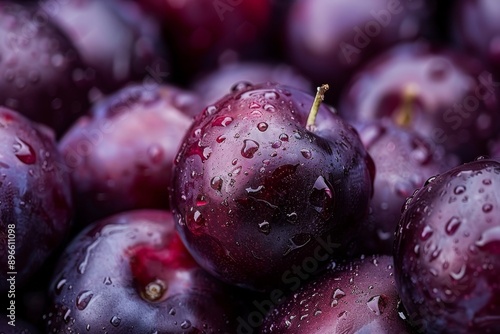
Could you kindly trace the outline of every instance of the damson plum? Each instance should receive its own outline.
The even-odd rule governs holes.
[[[84,224],[120,211],[143,208],[152,208],[165,209],[169,208],[168,189],[171,183],[173,162],[183,138],[193,119],[185,113],[197,105],[197,101],[191,93],[166,85],[152,87],[140,85],[131,85],[103,99],[94,105],[89,116],[84,116],[70,128],[60,141],[59,146],[72,181],[78,220]]]
[[[236,310],[224,285],[213,278],[197,265],[184,247],[175,230],[172,215],[167,211],[142,210],[122,213],[91,224],[77,236],[66,249],[62,255],[49,290],[53,305],[45,317],[48,332],[59,333],[183,333],[235,333],[233,321]]]
[[[387,119],[380,120],[359,124],[355,124],[365,148],[373,159],[376,171],[374,182],[374,194],[370,204],[370,212],[364,225],[364,232],[359,234],[360,251],[365,254],[392,254],[394,238],[394,232],[401,216],[401,208],[407,198],[429,178],[446,170],[458,164],[458,158],[446,154],[443,147],[437,145],[408,128],[402,127]]]
[[[258,84],[268,82],[272,82],[284,84],[307,91],[309,91],[312,87],[311,83],[296,70],[292,67],[284,63],[276,64],[261,62],[244,62],[243,61],[225,65],[205,74],[194,82],[192,89],[203,97],[206,106],[214,103],[225,95],[229,93],[232,87],[237,84],[243,82],[247,82],[253,84]]]
[[[95,0],[45,0],[39,2],[39,16],[46,17],[57,25],[60,29],[66,33],[81,55],[83,60],[95,73],[97,87],[106,93],[112,93],[131,81],[142,81],[144,77],[149,76],[156,81],[165,81],[168,75],[167,62],[163,54],[159,25],[153,18],[145,14],[138,5],[130,0],[111,0],[107,1]]]
[[[404,322],[399,316],[397,311],[398,295],[393,276],[393,261],[391,256],[374,256],[338,265],[300,288],[268,313],[261,330],[261,334],[275,333],[320,334],[328,333],[332,334],[351,333],[396,333],[401,334],[408,333]]]
[[[3,260],[0,264],[0,292],[20,288],[41,266],[53,250],[57,248],[67,234],[71,225],[72,211],[72,203],[69,177],[62,170],[62,159],[58,151],[53,135],[49,129],[39,127],[18,113],[0,106],[0,254]],[[6,279],[10,277],[15,276],[13,285]]]
[[[317,268],[326,263],[327,257],[340,255],[357,229],[358,223],[366,215],[372,187],[372,161],[366,152],[355,130],[325,105],[318,107],[321,94],[327,86],[320,87],[316,100],[307,93],[288,86],[268,83],[252,86],[242,84],[235,87],[234,91],[207,108],[195,120],[185,137],[175,163],[173,188],[170,194],[172,208],[179,232],[189,251],[200,264],[215,276],[234,284],[260,290],[287,282],[289,268],[314,255],[323,259]],[[310,110],[318,112],[315,123],[308,116]]]
[[[465,162],[471,161],[479,155],[487,155],[487,142],[500,129],[500,118],[498,97],[499,85],[479,60],[447,48],[429,44],[425,42],[400,45],[386,52],[364,66],[346,87],[340,101],[339,114],[350,121],[368,121],[386,117],[406,126],[443,147],[448,151],[457,154]],[[408,103],[408,93],[412,102]]]
[[[400,42],[412,40],[421,35],[430,24],[427,22],[432,11],[430,4],[420,0],[379,0],[367,2],[360,0],[298,0],[293,3],[289,11],[285,29],[286,55],[289,60],[315,82],[329,82],[336,88],[342,87],[360,65],[381,51]],[[337,89],[334,94],[338,93],[341,89]]]
[[[482,159],[455,167],[430,180],[408,200],[397,230],[394,252],[395,277],[401,300],[411,324],[424,333],[498,333],[500,329],[500,284],[498,279],[500,272],[500,161]]]
[[[2,0],[0,4],[0,104],[20,112],[34,121],[46,124],[54,129],[59,136],[72,122],[86,111],[89,105],[88,93],[93,82],[93,76],[82,62],[77,51],[63,33],[58,30],[51,22],[41,19],[31,7]]]

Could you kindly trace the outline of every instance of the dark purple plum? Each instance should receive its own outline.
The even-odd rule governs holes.
[[[207,108],[195,120],[184,139],[176,161],[171,203],[179,232],[188,249],[199,263],[216,277],[236,285],[262,290],[274,285],[283,283],[282,276],[292,265],[300,263],[320,248],[332,256],[340,256],[361,220],[366,215],[372,187],[372,162],[354,129],[339,117],[325,104],[320,106],[315,125],[305,121],[315,99],[309,94],[288,86],[268,83],[253,86],[242,84],[235,87],[234,91]]]
[[[260,331],[261,334],[276,333],[296,334],[384,333],[396,333],[401,334],[408,333],[406,325],[398,315],[397,306],[399,299],[393,275],[393,261],[391,256],[373,256],[338,265],[301,287],[269,312]]]
[[[498,333],[500,329],[500,284],[498,279],[500,272],[500,161],[482,159],[455,167],[430,180],[412,196],[408,198],[397,230],[394,253],[395,278],[402,303],[410,321],[419,331],[427,333]]]
[[[364,226],[364,232],[359,235],[359,251],[365,254],[384,254],[391,255],[393,250],[394,233],[401,216],[401,208],[407,199],[416,189],[421,187],[427,179],[457,165],[458,158],[446,154],[443,147],[437,145],[413,131],[407,128],[399,126],[389,119],[381,119],[379,120],[355,125],[355,126],[366,149],[374,161],[376,173],[374,181],[374,194],[370,204],[370,212]]]
[[[5,293],[18,289],[39,269],[53,251],[58,247],[69,232],[73,212],[69,176],[64,173],[62,159],[55,143],[54,136],[49,129],[37,125],[15,111],[0,107],[0,231],[0,254],[3,260],[0,264],[0,292]]]
[[[247,82],[251,84],[258,84],[268,82],[275,82],[307,91],[312,89],[311,83],[296,70],[292,67],[284,63],[274,64],[263,62],[258,62],[243,61],[227,64],[207,73],[195,81],[192,86],[193,90],[203,97],[206,106],[214,103],[225,95],[229,94],[232,87],[237,84],[243,82]]]
[[[461,49],[474,55],[485,61],[491,68],[497,79],[500,77],[500,19],[500,2],[493,0],[460,0],[454,2],[449,14],[450,18],[451,33],[455,42]]]
[[[235,333],[233,322],[235,310],[227,293],[227,287],[213,278],[197,265],[184,247],[175,230],[171,212],[156,210],[141,210],[124,212],[94,223],[82,231],[69,245],[61,256],[49,289],[52,305],[45,317],[48,332],[61,333],[170,333]]]
[[[147,15],[135,2],[128,0],[109,0],[105,1],[97,0],[44,0],[39,3],[39,16],[45,16],[66,33],[81,55],[83,60],[95,73],[97,87],[105,93],[112,93],[131,81],[142,81],[146,77],[163,82],[167,79],[168,73],[167,62],[164,56],[165,50],[161,50],[162,43],[159,25],[154,18]]]
[[[166,209],[169,207],[168,190],[171,184],[173,162],[181,143],[182,138],[192,122],[192,118],[183,112],[190,112],[197,103],[192,94],[169,85],[152,87],[139,85],[133,85],[124,88],[100,101],[93,106],[89,116],[84,116],[75,123],[60,141],[59,146],[72,181],[78,221],[84,223],[88,223],[111,214],[131,209],[148,208]]]
[[[262,54],[263,42],[269,22],[271,7],[271,0],[255,0],[251,1],[237,0],[191,0],[175,1],[153,0],[136,0],[152,13],[156,14],[163,26],[166,43],[171,46],[172,64],[172,73],[177,81],[186,84],[199,73],[213,68],[226,61]]]
[[[447,151],[457,154],[464,163],[487,153],[487,143],[491,136],[499,131],[500,125],[499,103],[497,98],[499,91],[499,84],[493,81],[492,74],[486,71],[483,63],[476,59],[452,50],[423,42],[400,45],[386,52],[364,66],[347,86],[340,101],[339,114],[349,121],[369,121],[387,117],[407,126],[437,144],[444,146]],[[408,118],[401,123],[401,117]],[[401,108],[408,105],[412,107]]]
[[[429,4],[422,0],[414,1],[406,0],[402,1],[384,0],[372,1],[368,4],[361,0],[298,0],[293,3],[289,11],[285,31],[286,50],[285,55],[290,61],[315,83],[328,82],[337,90],[333,93],[337,96],[341,89],[359,66],[383,50],[400,42],[413,40],[422,34],[429,25],[427,21],[432,11]]]
[[[48,21],[38,16],[35,11],[30,7],[3,0],[0,3],[0,104],[20,112],[34,121],[46,124],[54,129],[59,136],[74,120],[85,112],[90,104],[88,94],[93,82],[93,77],[81,60],[77,51],[63,33]]]

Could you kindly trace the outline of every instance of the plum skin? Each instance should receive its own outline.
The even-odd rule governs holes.
[[[176,234],[171,213],[167,211],[147,209],[123,212],[99,221],[83,229],[64,251],[55,270],[49,289],[51,304],[47,313],[44,317],[48,332],[83,333],[88,331],[107,333],[195,333],[231,333],[235,309],[226,287],[209,275],[195,263]]]
[[[62,168],[62,158],[57,148],[53,132],[44,127],[36,125],[20,114],[12,110],[0,106],[0,150],[2,158],[0,162],[0,227],[3,232],[0,236],[0,253],[7,259],[7,253],[10,248],[9,243],[15,242],[15,270],[9,269],[7,260],[1,263],[0,284],[0,291],[6,291],[10,288],[6,279],[10,277],[7,272],[17,271],[15,282],[18,288],[25,283],[42,265],[47,258],[61,243],[68,234],[72,221],[73,208],[69,177]]]
[[[394,251],[396,281],[402,302],[413,325],[427,333],[491,333],[500,331],[498,316],[500,312],[500,286],[498,282],[500,263],[498,243],[498,232],[500,224],[498,185],[500,181],[500,163],[496,160],[482,159],[455,167],[430,180],[408,200],[397,229]]]
[[[225,281],[252,289],[264,290],[276,284],[283,284],[286,278],[281,277],[294,265],[301,263],[319,247],[322,241],[345,249],[359,222],[367,212],[372,183],[369,165],[371,161],[353,128],[331,112],[327,105],[322,105],[318,115],[316,132],[305,130],[305,121],[314,97],[294,88],[267,83],[244,87],[228,95],[209,107],[196,119],[187,133],[176,160],[170,203],[177,223],[177,229],[194,258],[208,271]],[[341,254],[340,250],[330,248],[329,253]]]

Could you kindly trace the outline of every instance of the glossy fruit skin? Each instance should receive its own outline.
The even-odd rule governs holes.
[[[171,185],[173,162],[185,133],[191,124],[192,118],[185,114],[198,105],[192,94],[169,85],[152,87],[140,85],[130,85],[99,101],[93,106],[89,116],[84,116],[78,120],[62,138],[59,145],[68,172],[71,176],[78,220],[85,224],[120,211],[145,208],[169,209],[168,189]]]
[[[499,131],[500,123],[499,104],[498,100],[499,84],[493,80],[492,74],[488,72],[481,61],[448,48],[429,44],[425,42],[398,45],[364,66],[346,87],[340,101],[339,114],[352,122],[369,121],[385,117],[395,120],[405,102],[407,91],[412,90],[413,98],[411,116],[407,126],[436,144],[444,146],[447,151],[458,155],[464,163],[487,153],[487,141]]]
[[[500,287],[498,279],[500,268],[499,244],[500,216],[499,185],[500,179],[500,163],[496,160],[483,159],[455,167],[431,180],[408,200],[397,230],[394,252],[395,278],[402,303],[408,314],[410,321],[417,329],[426,333],[497,333],[500,329],[498,318],[500,310]]]
[[[313,96],[290,87],[269,83],[253,86],[240,86],[197,117],[186,135],[176,160],[173,188],[171,192],[171,205],[177,224],[177,228],[188,249],[201,266],[222,280],[245,287],[262,290],[274,285],[286,284],[286,273],[292,265],[299,265],[316,250],[339,256],[354,233],[358,222],[366,215],[372,187],[372,161],[364,149],[355,130],[323,104],[316,120],[317,128],[314,133],[305,129],[306,118],[313,101]],[[323,240],[330,246],[324,247]]]
[[[67,35],[80,54],[83,60],[94,72],[96,79],[96,86],[104,93],[112,93],[132,81],[136,82],[141,81],[148,76],[163,83],[168,77],[168,64],[165,58],[165,50],[160,48],[161,43],[160,26],[151,16],[145,14],[136,3],[126,0],[111,0],[107,1],[93,0],[72,0],[68,1],[46,0],[39,3],[38,13],[52,21]]]
[[[49,289],[52,305],[45,319],[48,332],[67,333],[142,333],[233,333],[232,320],[234,310],[224,286],[210,276],[196,264],[182,244],[175,231],[172,216],[168,211],[148,210],[140,210],[120,213],[95,223],[83,230],[70,244],[61,256]],[[148,284],[156,284],[159,289],[147,298]]]
[[[354,124],[367,151],[374,161],[376,173],[374,181],[374,194],[370,202],[370,212],[363,227],[364,232],[359,234],[359,251],[363,254],[383,254],[392,255],[394,239],[394,233],[401,216],[401,209],[406,199],[417,189],[421,187],[427,179],[458,165],[458,158],[447,154],[443,147],[436,145],[431,141],[408,128],[399,126],[389,119],[380,119],[372,122]]]
[[[349,333],[408,333],[405,323],[399,316],[397,311],[398,295],[393,276],[393,261],[391,256],[373,256],[338,264],[310,282],[302,286],[268,314],[260,331],[261,334],[276,333],[296,334]]]
[[[38,16],[32,6],[19,4],[1,0],[0,5],[0,71],[0,104],[20,112],[34,121],[45,124],[53,128],[57,135],[61,134],[72,122],[86,111],[89,105],[88,93],[93,83],[93,76],[89,75],[88,68],[83,64],[77,51],[64,34],[45,18]]]
[[[0,239],[0,253],[3,259],[7,259],[0,264],[0,291],[5,292],[10,289],[10,284],[6,280],[12,276],[8,272],[16,272],[15,285],[19,288],[39,269],[47,258],[61,243],[68,233],[71,225],[72,213],[72,202],[69,177],[62,169],[62,160],[51,131],[36,125],[17,112],[0,107],[0,228],[4,231]],[[15,256],[14,269],[8,267],[8,255]],[[15,250],[12,254],[12,245],[15,245]]]
[[[491,67],[491,71],[495,74],[496,78],[500,78],[500,22],[498,18],[500,14],[500,7],[499,3],[493,0],[460,0],[454,2],[452,7],[450,28],[453,41],[463,50],[472,54],[480,58],[484,61]]]
[[[273,63],[250,61],[241,61],[221,66],[216,69],[206,73],[196,80],[192,86],[193,90],[203,97],[205,106],[212,104],[224,96],[230,93],[233,86],[243,82],[247,82],[251,84],[259,84],[269,82],[284,84],[290,86],[309,92],[312,88],[311,82],[292,67],[284,63],[275,64]]]
[[[292,64],[298,68],[317,85],[327,81],[337,90],[330,93],[337,95],[359,66],[380,52],[398,43],[405,41],[410,41],[422,35],[425,29],[430,26],[427,22],[432,11],[428,3],[424,1],[391,1],[381,0],[371,1],[368,5],[363,1],[323,0],[298,0],[293,3],[289,11],[285,29],[286,55]]]

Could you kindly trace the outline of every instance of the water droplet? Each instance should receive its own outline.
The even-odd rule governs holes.
[[[424,187],[428,185],[434,181],[437,177],[438,176],[433,176],[429,178],[425,181],[424,186]]]
[[[199,206],[204,206],[208,204],[208,202],[205,196],[201,194],[200,193],[197,197],[196,202],[196,206],[201,207]]]
[[[22,162],[26,164],[34,164],[36,161],[36,155],[34,149],[28,144],[19,138],[15,138],[17,139],[13,145],[13,149],[14,153],[18,159]]]
[[[289,136],[287,134],[283,133],[281,135],[280,133],[279,139],[282,141],[287,142],[289,140]]]
[[[111,277],[108,276],[104,278],[103,283],[106,285],[111,285],[112,283]]]
[[[191,322],[188,320],[184,320],[181,324],[181,328],[184,329],[189,329],[191,326]]]
[[[303,157],[307,159],[311,159],[312,155],[311,151],[307,149],[303,149],[300,151]]]
[[[421,234],[420,237],[422,241],[426,241],[427,240],[432,236],[433,232],[432,228],[428,225],[426,225],[423,229]]]
[[[55,289],[56,287],[56,294],[60,295],[59,294],[61,293],[62,289],[66,283],[67,281],[67,280],[63,278],[64,279],[59,280],[57,283]]]
[[[264,122],[259,122],[261,123],[258,123],[257,127],[259,130],[259,131],[263,132],[267,130],[268,128],[268,124]]]
[[[454,194],[458,195],[462,194],[466,191],[466,187],[461,185],[460,185],[456,187],[455,186],[454,193]]]
[[[117,327],[119,326],[121,322],[121,318],[118,317],[118,316],[113,316],[110,320],[110,324],[111,322],[112,326]]]
[[[212,126],[216,126],[225,127],[231,124],[233,120],[233,118],[228,116],[220,116],[216,118],[215,118],[213,122],[212,121]]]
[[[250,159],[254,157],[254,154],[258,151],[259,147],[259,145],[256,141],[248,139],[246,139],[245,141],[244,139],[243,147],[241,150],[241,155],[246,158]]]
[[[176,309],[172,307],[169,311],[169,315],[174,316],[176,313]]]
[[[230,91],[234,93],[237,92],[239,92],[252,87],[252,84],[246,81],[242,81],[235,83],[232,87],[231,85]]]
[[[342,290],[339,288],[338,288],[334,290],[332,297],[332,301],[330,305],[332,307],[337,306],[340,299],[341,299],[346,296],[346,293]]]
[[[221,135],[216,138],[217,143],[221,143],[225,141],[226,137],[227,136]]]
[[[276,110],[274,106],[270,104],[266,104],[267,105],[264,105],[263,109],[265,110],[263,111],[274,113]]]
[[[280,147],[281,147],[282,143],[281,141],[276,141],[270,146],[275,149],[276,149]]]
[[[93,294],[91,291],[85,290],[87,291],[83,291],[77,296],[76,301],[76,306],[78,310],[84,310],[88,305],[93,296]]]
[[[458,217],[454,216],[448,220],[448,221],[445,226],[445,230],[447,234],[451,236],[452,235],[456,232],[459,227],[461,223],[461,221]]]
[[[493,209],[493,205],[489,203],[487,203],[482,206],[482,209],[484,213],[488,213],[492,211]]]
[[[387,303],[384,297],[380,295],[375,296],[371,297],[367,303],[368,308],[374,313],[377,315],[381,315],[384,311],[385,307]]]
[[[190,229],[198,229],[205,226],[206,221],[201,212],[195,209],[192,213],[188,213],[187,220],[187,224]]]
[[[268,91],[264,93],[264,98],[268,100],[275,100],[279,98],[279,94],[275,93],[277,92],[272,91]]]
[[[314,206],[317,212],[321,213],[323,219],[326,220],[330,218],[333,213],[334,201],[334,193],[331,186],[327,180],[322,176],[318,176],[312,188],[311,192],[309,196],[309,201],[312,206]]]
[[[491,185],[492,183],[491,179],[485,179],[481,182],[485,185]]]
[[[78,272],[83,275],[85,271],[89,261],[92,250],[97,247],[97,246],[100,242],[101,238],[97,238],[87,247],[85,251],[85,255],[83,261],[79,264],[78,268]]]
[[[268,221],[264,221],[258,224],[259,230],[261,232],[267,235],[269,234],[271,230],[271,226],[269,222]]]
[[[459,272],[454,272],[450,273],[450,277],[457,281],[461,280],[465,275],[466,271],[466,266],[467,265],[463,264],[462,265],[458,271]]]
[[[212,152],[211,148],[207,146],[202,146],[200,141],[193,143],[189,148],[186,153],[188,156],[197,155],[200,157],[202,162],[204,163],[210,156]]]
[[[261,107],[262,106],[258,103],[254,101],[252,101],[249,106],[250,109],[257,109]]]
[[[485,250],[487,250],[493,253],[500,253],[500,226],[496,226],[496,227],[491,228],[483,232],[479,239],[475,244],[479,247]]]
[[[291,212],[293,213],[290,213],[286,215],[287,217],[287,221],[290,223],[295,224],[298,220],[298,216],[296,212]]]
[[[213,105],[211,105],[207,107],[206,110],[207,114],[210,115],[214,114],[217,111],[217,107]]]
[[[63,320],[67,323],[69,323],[71,319],[70,317],[71,311],[70,309],[67,309],[63,317]]]

